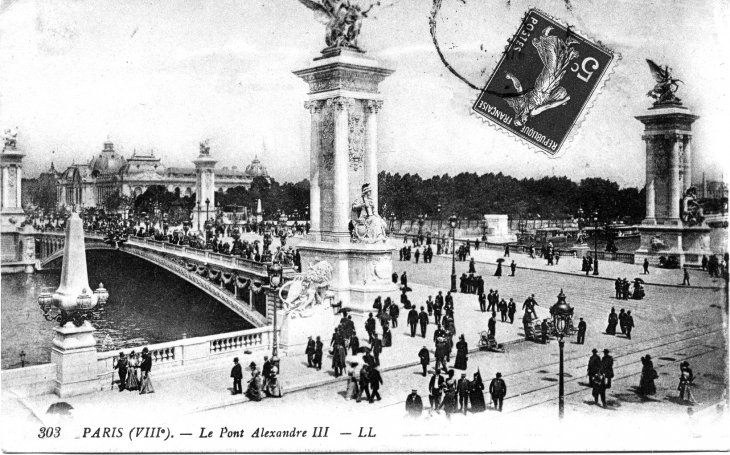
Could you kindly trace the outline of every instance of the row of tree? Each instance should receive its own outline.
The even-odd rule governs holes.
[[[585,217],[590,217],[596,210],[603,221],[622,219],[636,222],[644,218],[645,202],[644,189],[620,188],[617,183],[601,178],[590,178],[575,182],[565,177],[545,177],[538,179],[518,179],[498,173],[494,174],[461,173],[453,177],[446,174],[425,179],[416,174],[393,174],[381,172],[379,176],[379,213],[387,219],[392,215],[399,219],[415,219],[420,215],[445,218],[453,214],[461,218],[476,219],[485,214],[508,214],[512,219],[526,218],[561,219],[577,217],[581,208]],[[217,206],[237,206],[255,209],[260,198],[265,219],[273,219],[279,211],[292,215],[296,209],[303,219],[309,209],[309,181],[279,183],[273,179],[256,177],[249,188],[238,187],[216,194],[208,209],[213,212]],[[157,207],[163,213],[175,214],[175,218],[183,218],[192,211],[197,210],[195,194],[186,197],[160,186],[152,186],[143,194],[135,198],[112,194],[104,203],[107,210],[116,211],[131,207],[138,213],[145,211],[152,214]],[[56,192],[43,185],[34,184],[26,180],[29,198],[33,204],[52,207]],[[204,202],[200,209],[206,210]]]

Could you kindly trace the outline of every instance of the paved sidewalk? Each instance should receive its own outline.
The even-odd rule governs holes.
[[[62,399],[53,394],[19,399],[44,425],[52,425],[57,418],[45,414],[50,405],[63,400],[74,407],[74,416],[80,421],[95,421],[98,425],[121,426],[133,424],[139,427],[149,417],[150,425],[164,421],[159,418],[172,418],[185,414],[237,404],[248,400],[242,395],[231,396],[232,381],[229,377],[231,365],[192,373],[184,376],[156,377],[153,368],[152,379],[156,393],[141,396],[136,392],[120,392],[109,384],[101,392]],[[381,356],[381,371],[412,367],[415,372],[421,370],[417,353],[425,344],[431,352],[433,364],[434,352],[433,333],[436,327],[432,317],[428,326],[426,339],[420,337],[420,327],[415,337],[410,337],[410,329],[406,323],[407,311],[401,307],[398,327],[393,330],[393,347],[385,348]],[[284,392],[290,392],[346,380],[346,377],[335,378],[331,368],[332,360],[326,351],[321,372],[307,367],[306,357],[303,353],[282,357],[280,366]],[[489,314],[480,312],[476,295],[456,293],[454,297],[457,336],[463,333],[471,351],[476,350],[480,332],[486,329]],[[497,315],[497,341],[506,344],[523,341],[521,319],[516,318],[514,324],[502,323]],[[408,296],[413,303],[424,302],[429,295],[437,295],[439,289],[433,287],[408,283],[413,290]],[[261,368],[263,361],[263,354],[238,356],[245,369],[253,361]],[[362,346],[368,346],[364,328],[364,319],[353,318]],[[317,335],[328,341],[334,328],[327,328]],[[537,307],[539,318],[549,317],[547,308]],[[454,347],[451,359],[453,365],[456,352]],[[523,314],[519,306],[518,316]],[[243,377],[248,378],[246,371]]]

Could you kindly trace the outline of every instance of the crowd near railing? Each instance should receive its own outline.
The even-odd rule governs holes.
[[[200,337],[184,338],[174,341],[162,343],[138,346],[131,348],[116,349],[97,353],[97,360],[98,372],[100,379],[108,378],[110,382],[121,351],[128,357],[133,350],[136,354],[142,353],[142,349],[147,348],[152,359],[152,370],[156,376],[172,375],[185,370],[189,366],[195,365],[199,367],[204,366],[216,367],[221,364],[230,363],[233,357],[251,353],[267,351],[271,349],[272,343],[272,326]]]

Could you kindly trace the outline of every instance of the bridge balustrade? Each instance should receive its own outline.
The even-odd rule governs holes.
[[[152,376],[167,376],[183,374],[192,371],[186,366],[197,365],[195,371],[199,371],[200,367],[214,367],[230,363],[233,357],[246,355],[246,351],[255,352],[262,352],[270,350],[273,339],[271,326],[265,327],[199,337],[187,338],[169,342],[139,346],[97,353],[97,369],[102,388],[116,378],[114,367],[118,359],[119,352],[123,352],[128,356],[132,350],[138,353],[146,346],[152,357]]]

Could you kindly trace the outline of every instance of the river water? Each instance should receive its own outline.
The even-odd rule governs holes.
[[[97,330],[94,334],[97,341],[97,349],[102,350],[102,343],[108,335],[114,349],[178,340],[184,336],[193,337],[249,329],[252,325],[205,293],[174,274],[141,259],[115,251],[87,251],[89,282],[94,290],[101,281],[110,294],[109,300],[99,309],[100,320],[92,321]],[[2,330],[0,334],[2,347],[2,369],[20,367],[20,351],[26,352],[26,364],[50,363],[50,355],[56,322],[45,320],[37,303],[37,297],[46,287],[53,293],[59,285],[61,272],[60,268],[31,274],[2,274],[1,285]]]

